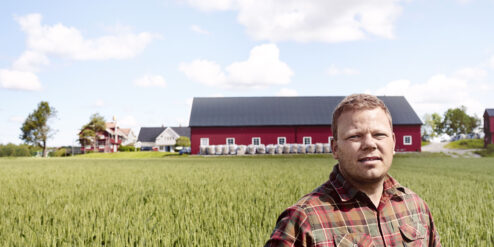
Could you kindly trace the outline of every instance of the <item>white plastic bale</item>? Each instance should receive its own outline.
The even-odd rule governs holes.
[[[283,145],[277,144],[276,147],[276,154],[282,154],[283,152]]]
[[[289,154],[290,152],[290,145],[288,144],[284,144],[283,147],[283,153],[285,154]]]
[[[271,154],[275,154],[275,146],[272,144],[270,144],[266,146],[266,149],[267,153]]]
[[[315,151],[315,145],[313,144],[308,144],[307,147],[307,153],[314,153]]]
[[[200,153],[201,155],[205,155],[208,153],[206,151],[207,147],[205,146],[200,146]]]
[[[237,149],[236,154],[239,155],[245,155],[246,151],[246,146],[244,145],[240,145],[236,147],[238,148]]]
[[[228,148],[229,148],[229,152],[227,152],[231,155],[235,155],[237,150],[237,147],[234,143],[233,145],[229,145]]]
[[[248,145],[247,148],[246,152],[247,154],[251,154],[251,155],[256,153],[256,148],[255,146],[251,144],[252,145]]]
[[[318,153],[323,153],[323,144],[321,143],[316,143],[315,146],[315,152]]]
[[[217,145],[215,150],[215,154],[218,155],[222,155],[223,153],[223,145]]]
[[[213,145],[209,145],[211,146],[207,146],[206,151],[207,149],[207,154],[210,155],[214,155],[215,153],[215,146]]]
[[[223,145],[222,148],[222,154],[227,155],[229,154],[229,149],[227,145]]]
[[[324,153],[331,153],[331,147],[329,143],[325,144],[323,146]]]
[[[300,145],[296,144],[291,144],[290,147],[290,153],[298,153],[298,146]]]
[[[264,144],[261,144],[257,146],[256,151],[258,154],[265,154],[266,152],[266,148]]]
[[[302,144],[300,144],[299,147],[299,153],[304,154],[306,153],[306,145]]]

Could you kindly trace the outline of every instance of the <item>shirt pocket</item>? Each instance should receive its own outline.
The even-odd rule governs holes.
[[[335,238],[335,246],[340,247],[372,247],[374,246],[372,240],[372,239],[369,235],[360,233],[348,233],[344,235],[336,235]]]
[[[423,223],[410,221],[411,222],[405,222],[401,224],[399,228],[403,239],[403,244],[408,247],[411,246],[423,246],[424,242],[427,238],[427,228],[422,224]]]

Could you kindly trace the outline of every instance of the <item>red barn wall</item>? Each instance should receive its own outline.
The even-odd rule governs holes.
[[[399,152],[420,152],[421,150],[421,136],[420,132],[421,126],[419,125],[394,125],[393,130],[395,134],[396,139],[396,143],[395,150]],[[404,136],[410,136],[412,137],[412,141],[411,145],[404,145]]]
[[[484,116],[484,134],[485,134],[484,138],[485,146],[486,146],[489,144],[494,144],[494,117],[489,117],[486,113]]]
[[[266,126],[262,127],[191,127],[191,150],[192,154],[199,154],[200,138],[209,138],[209,145],[226,145],[226,138],[235,138],[235,144],[240,145],[248,145],[252,143],[252,137],[261,137],[261,144],[277,144],[277,137],[286,137],[286,143],[302,143],[304,137],[308,136],[312,137],[312,143],[328,143],[329,139],[332,134],[330,126]],[[401,125],[393,127],[397,140],[396,151],[421,151],[420,125]],[[412,138],[412,145],[403,145],[403,136],[410,135]]]

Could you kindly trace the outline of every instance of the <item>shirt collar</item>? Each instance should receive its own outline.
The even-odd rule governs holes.
[[[343,202],[348,201],[354,198],[360,191],[352,185],[344,178],[339,169],[339,164],[334,166],[332,173],[331,172],[329,181]],[[391,196],[397,195],[401,195],[405,194],[405,190],[403,186],[402,186],[393,178],[388,174],[387,174],[383,184],[383,193],[389,194]]]

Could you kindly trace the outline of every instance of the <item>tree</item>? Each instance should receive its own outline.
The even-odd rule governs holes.
[[[56,116],[56,112],[55,108],[49,106],[48,102],[42,101],[37,105],[39,106],[32,113],[28,115],[21,128],[22,133],[21,133],[20,137],[25,143],[41,147],[43,150],[43,157],[46,157],[47,140],[52,137],[56,132],[48,125],[48,121]]]
[[[466,106],[460,106],[462,107],[449,109],[444,113],[444,117],[440,127],[444,133],[448,134],[448,135],[452,136],[460,134],[466,134],[471,133],[475,130],[480,126],[480,119],[475,115],[470,117],[466,112]]]
[[[422,128],[422,136],[435,137],[443,133],[441,128],[442,124],[442,117],[437,113],[433,113],[431,114],[425,114],[423,120],[424,118],[424,124]]]
[[[188,137],[184,136],[180,136],[180,137],[176,139],[176,143],[175,146],[178,147],[190,147],[191,145],[190,139]]]
[[[104,132],[106,128],[106,122],[104,118],[97,113],[96,113],[92,115],[91,114],[90,120],[87,124],[83,125],[79,134],[79,141],[84,150],[86,145],[93,145],[94,149],[95,150],[96,150],[97,144],[97,135],[100,133]]]

